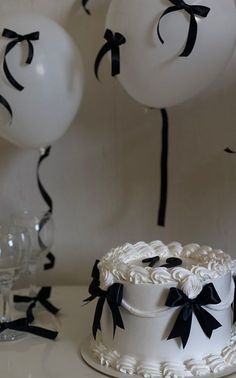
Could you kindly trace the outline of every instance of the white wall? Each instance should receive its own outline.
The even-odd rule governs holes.
[[[151,240],[159,238],[166,242],[176,240],[186,243],[197,242],[221,248],[236,256],[236,155],[224,154],[224,147],[236,148],[236,56],[215,85],[206,93],[188,103],[170,110],[170,134],[169,189],[167,224],[165,228],[157,227],[156,222],[159,194],[159,168],[161,121],[159,111],[146,110],[127,95],[116,80],[110,78],[108,62],[104,59],[101,69],[102,84],[97,82],[93,74],[94,58],[103,41],[104,21],[108,0],[97,0],[100,6],[93,8],[96,0],[91,0],[93,13],[90,18],[80,8],[80,0],[0,0],[0,13],[27,10],[38,12],[59,21],[76,40],[83,56],[86,70],[86,87],[81,109],[74,123],[66,135],[54,145],[50,159],[43,165],[41,176],[55,202],[56,239],[55,252],[58,258],[55,270],[41,277],[45,282],[46,276],[52,283],[82,283],[88,281],[91,267],[95,259],[100,257],[109,249],[126,241]],[[0,221],[6,220],[10,213],[25,207],[44,207],[36,186],[35,169],[38,151],[22,150],[0,140],[0,180],[1,184],[0,199]]]

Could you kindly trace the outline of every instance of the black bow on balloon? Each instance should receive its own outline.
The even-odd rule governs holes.
[[[27,64],[31,64],[34,54],[34,48],[32,42],[33,41],[39,40],[39,32],[35,32],[23,35],[18,34],[14,31],[5,28],[2,33],[2,36],[7,38],[12,39],[7,45],[5,50],[3,66],[4,72],[8,80],[17,90],[21,91],[25,88],[22,85],[17,82],[10,72],[7,63],[6,58],[9,52],[15,47],[17,43],[22,43],[20,42],[26,41],[28,45],[28,55],[25,63]]]
[[[15,303],[28,303],[32,302],[29,306],[27,312],[27,317],[31,323],[34,319],[33,312],[33,310],[38,302],[39,303],[46,309],[50,312],[55,315],[59,312],[59,309],[52,304],[49,300],[51,293],[51,287],[42,287],[39,291],[37,295],[32,297],[28,296],[14,295],[13,299]]]
[[[8,101],[1,95],[0,96],[0,104],[5,107],[5,108],[8,112],[10,114],[11,120],[13,116],[13,112],[11,107]]]
[[[175,5],[168,8],[167,8],[161,16],[157,27],[157,33],[161,43],[165,43],[160,33],[160,22],[163,17],[168,14],[177,11],[185,10],[190,16],[190,23],[187,41],[184,49],[180,56],[185,56],[185,57],[190,55],[194,47],[196,41],[197,35],[198,25],[195,16],[205,17],[209,14],[210,8],[205,6],[197,5],[190,5],[186,3],[182,0],[168,0]]]
[[[100,50],[96,58],[94,68],[95,75],[98,80],[99,80],[98,73],[99,66],[101,62],[102,59],[107,52],[111,51],[111,73],[113,77],[119,74],[120,72],[120,46],[126,43],[126,39],[121,33],[117,32],[113,33],[110,29],[106,29],[104,36],[105,40],[107,41],[104,45]]]
[[[88,0],[82,0],[82,5],[84,9],[87,14],[91,15],[91,13],[89,9],[87,7]]]
[[[177,319],[171,332],[167,339],[170,339],[180,337],[182,341],[183,348],[185,348],[190,334],[192,319],[192,314],[194,313],[203,331],[208,338],[211,338],[212,332],[218,328],[222,325],[208,312],[202,307],[211,304],[219,304],[221,300],[213,284],[209,283],[210,284],[205,285],[200,293],[196,298],[192,299],[188,298],[183,292],[183,291],[177,288],[170,288],[170,289],[165,305],[169,307],[182,307],[178,315]]]
[[[89,293],[92,295],[86,299],[82,302],[88,303],[98,297],[98,301],[96,307],[92,329],[94,339],[96,339],[97,330],[101,330],[101,319],[104,305],[106,300],[110,308],[112,314],[113,322],[113,337],[115,336],[116,328],[117,327],[124,329],[123,321],[120,313],[119,306],[121,305],[123,296],[123,284],[115,283],[109,287],[107,291],[100,289],[99,270],[97,266],[100,260],[96,260],[92,273],[92,277],[93,279],[89,287]]]

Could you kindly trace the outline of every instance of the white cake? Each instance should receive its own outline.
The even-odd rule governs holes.
[[[134,245],[128,243],[107,253],[95,267],[93,273],[93,283],[90,287],[90,301],[98,297],[99,304],[97,310],[97,323],[91,343],[91,351],[100,364],[126,374],[132,374],[148,378],[197,376],[220,372],[236,363],[236,345],[232,331],[233,315],[231,305],[234,299],[234,281],[232,275],[235,265],[230,256],[219,250],[215,250],[209,247],[192,244],[183,247],[180,243],[174,242],[167,246],[158,240],[148,244],[141,242]],[[124,328],[118,319],[114,335],[112,311],[112,306],[106,296],[112,289],[119,289],[123,301],[117,305],[115,311],[120,313]],[[183,264],[173,267],[163,267],[170,257],[181,259]],[[161,259],[151,268],[145,259],[157,257]],[[99,286],[100,293],[95,294],[94,287]],[[101,325],[98,321],[101,316]]]

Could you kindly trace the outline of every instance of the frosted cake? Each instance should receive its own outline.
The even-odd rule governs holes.
[[[236,338],[232,332],[233,317],[232,304],[234,300],[234,286],[233,274],[235,262],[223,251],[196,244],[187,245],[183,247],[180,243],[174,242],[166,246],[160,241],[154,241],[148,244],[141,242],[133,245],[128,243],[122,246],[111,250],[100,261],[96,261],[92,274],[93,279],[89,289],[90,297],[84,301],[88,303],[96,298],[97,302],[92,329],[93,336],[90,344],[91,352],[99,364],[110,368],[117,372],[149,378],[164,377],[182,377],[201,376],[220,373],[229,367],[236,366]]]

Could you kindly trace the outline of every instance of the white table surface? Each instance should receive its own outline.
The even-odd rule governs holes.
[[[91,332],[91,325],[93,320],[94,310],[94,305],[90,304],[82,307],[82,300],[87,296],[87,287],[72,286],[62,287],[58,286],[53,288],[52,295],[52,303],[62,309],[57,319],[57,326],[60,332],[56,341],[47,340],[33,335],[29,335],[19,340],[12,342],[4,342],[0,343],[0,378],[95,378],[104,377],[104,375],[93,370],[84,362],[80,355],[80,346],[83,341]],[[55,326],[55,320],[43,310],[39,309],[36,315],[38,322],[46,321],[51,327]],[[236,378],[236,374],[229,376],[232,378]]]

